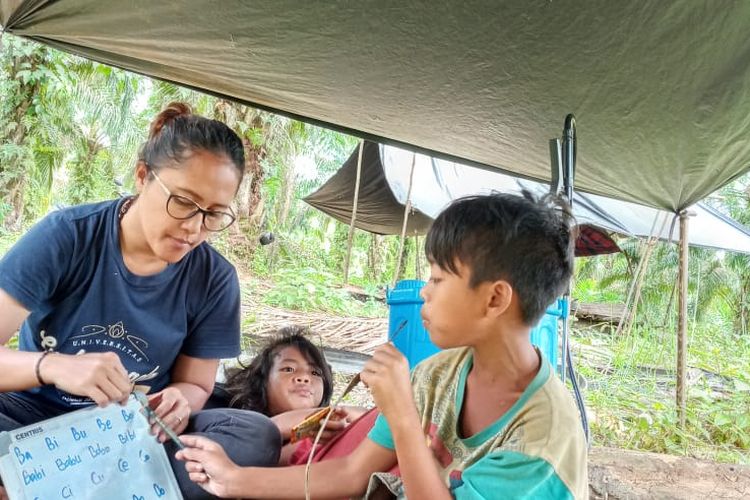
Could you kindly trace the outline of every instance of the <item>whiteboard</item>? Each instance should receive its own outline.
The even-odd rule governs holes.
[[[11,500],[105,499],[110,500],[183,500],[164,448],[149,431],[150,426],[142,411],[142,407],[132,395],[126,406],[111,404],[104,408],[92,407],[80,410],[8,432],[0,432],[0,475]]]

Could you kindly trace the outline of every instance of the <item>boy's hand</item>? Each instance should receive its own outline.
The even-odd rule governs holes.
[[[219,444],[207,438],[187,434],[180,437],[186,448],[177,452],[175,456],[178,460],[186,461],[185,467],[189,474],[190,479],[198,484],[209,493],[221,497],[226,497],[230,496],[229,488],[232,478],[238,467],[226,454]]]
[[[361,380],[369,389],[377,406],[392,425],[398,415],[403,414],[403,408],[414,407],[413,396],[409,373],[408,361],[395,346],[389,343],[377,348],[373,356],[365,365],[361,375]]]

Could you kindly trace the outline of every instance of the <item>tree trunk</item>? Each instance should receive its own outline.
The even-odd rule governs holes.
[[[85,149],[68,167],[71,173],[69,203],[76,205],[92,201],[96,193],[95,185],[97,181],[96,162],[102,146],[92,139],[87,139],[84,144]]]
[[[295,172],[293,166],[287,166],[282,187],[281,204],[277,219],[277,225],[279,229],[285,227],[290,212],[296,185]]]
[[[412,238],[405,238],[403,246],[402,264],[400,267],[396,281],[408,279],[409,270],[408,272],[411,257],[415,253],[414,242]],[[395,281],[394,284],[395,287]]]
[[[367,254],[368,270],[374,283],[379,283],[383,272],[382,266],[383,262],[382,249],[382,237],[376,234],[372,233],[370,235],[370,243]]]
[[[18,82],[18,88],[15,96],[4,96],[4,99],[16,100],[16,104],[10,115],[9,119],[13,124],[9,131],[0,138],[0,144],[12,144],[22,149],[26,143],[28,131],[24,122],[26,117],[33,112],[32,104],[42,85],[42,79],[36,78],[26,83],[18,74],[22,71],[34,72],[45,62],[46,50],[40,47],[28,54],[13,57],[12,63],[8,69],[8,80]],[[0,199],[7,200],[11,207],[4,220],[4,226],[11,229],[19,229],[23,219],[25,176],[23,155],[10,159],[0,166],[0,177],[5,177],[5,183],[0,184]]]
[[[245,131],[250,130],[260,130],[262,135],[267,134],[267,128],[261,112],[249,107],[227,100],[217,100],[214,109],[214,118],[225,123],[237,133],[242,140],[245,159],[243,178],[236,197],[237,205],[237,224],[232,228],[233,236],[241,240],[245,255],[251,258],[257,248],[260,229],[264,213],[264,204],[261,198],[261,190],[264,177],[262,162],[265,158],[267,153],[262,144],[254,144]]]
[[[748,297],[750,293],[750,276],[748,277],[742,277],[741,280],[740,289],[736,299],[736,309],[737,313],[734,326],[735,331],[743,335],[748,334],[748,324],[750,320],[750,311],[748,307],[749,302]]]

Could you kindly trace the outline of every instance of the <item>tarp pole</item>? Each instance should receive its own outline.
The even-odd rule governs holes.
[[[688,246],[688,211],[684,210],[680,212],[680,237],[679,280],[678,320],[677,351],[677,366],[676,399],[678,422],[680,428],[684,428],[686,423],[687,365],[687,322],[688,316],[687,312],[688,290],[688,261],[689,257]]]
[[[395,287],[397,281],[400,273],[402,261],[408,218],[411,207],[411,196],[415,166],[416,156],[415,152],[413,156],[406,199],[404,213],[399,249],[398,253],[397,264],[392,283],[392,286]]]
[[[415,279],[422,281],[422,275],[420,261],[420,256],[423,254],[420,251],[419,235],[415,235],[414,240],[416,252],[415,257]]]
[[[349,271],[353,239],[357,213],[359,193],[360,189],[361,170],[363,154],[364,139],[360,139],[359,148],[354,192],[352,213],[348,235],[347,246],[347,250],[344,267],[344,284],[348,284]]]
[[[577,150],[576,139],[576,126],[573,114],[568,114],[565,119],[563,130],[562,142],[563,178],[563,189],[572,213],[574,194],[575,166]],[[572,294],[571,295],[572,282],[568,287],[563,297],[564,301],[568,306],[562,321],[561,354],[561,360],[560,364],[561,368],[560,377],[564,384],[566,380],[568,346],[570,326],[570,321],[569,317]]]

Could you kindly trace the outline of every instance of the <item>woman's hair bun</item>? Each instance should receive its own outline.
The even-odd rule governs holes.
[[[158,114],[150,125],[149,135],[149,139],[152,139],[160,133],[164,126],[181,116],[188,116],[192,115],[192,111],[189,105],[183,102],[172,102],[167,105],[167,107]]]

